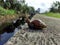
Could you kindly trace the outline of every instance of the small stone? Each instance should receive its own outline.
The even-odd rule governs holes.
[[[7,43],[3,45],[13,45],[13,42],[8,41],[10,42]]]

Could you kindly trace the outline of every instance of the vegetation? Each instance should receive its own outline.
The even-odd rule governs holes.
[[[60,2],[57,1],[53,3],[51,9],[50,7],[50,12],[46,12],[45,15],[48,16],[58,18],[60,18]]]
[[[1,9],[0,14],[3,15],[14,14],[15,13],[19,14],[23,13],[21,14],[25,13],[23,14],[28,13],[28,15],[30,11],[33,11],[34,13],[35,9],[33,7],[29,6],[26,4],[25,5],[25,0],[20,1],[14,0],[10,1],[12,0],[6,0],[4,3],[4,0],[0,0],[1,1],[0,6],[0,11]],[[3,8],[2,9],[2,7],[3,7]],[[5,10],[6,10],[6,11],[5,12]]]
[[[50,10],[50,12],[56,13],[60,13],[60,2],[56,1],[57,2],[54,2]]]
[[[56,13],[50,12],[49,13],[45,13],[46,16],[55,17],[56,18],[60,18],[60,13]]]
[[[0,15],[11,15],[15,14],[15,11],[13,10],[9,10],[5,9],[0,6]]]

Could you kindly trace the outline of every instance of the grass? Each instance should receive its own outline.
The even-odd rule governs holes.
[[[60,18],[60,13],[56,13],[48,12],[50,13],[45,13],[46,16],[55,17],[56,18]]]
[[[13,10],[4,9],[4,8],[0,6],[0,15],[11,15],[15,14],[15,11]]]

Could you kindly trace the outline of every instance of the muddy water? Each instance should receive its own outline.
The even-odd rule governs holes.
[[[15,34],[18,30],[18,28],[15,28],[14,32],[9,33],[5,32],[2,34],[0,34],[0,45],[4,45],[4,43],[5,43]]]

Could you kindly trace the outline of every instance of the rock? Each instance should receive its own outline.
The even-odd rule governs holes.
[[[44,23],[46,22],[41,21],[43,20],[37,19],[36,20],[32,20],[31,23],[35,23],[35,24],[38,29],[39,25],[41,28],[46,28],[48,26]]]
[[[42,29],[47,27],[47,26],[42,20],[36,19],[31,21],[28,19],[27,18],[27,23],[30,29]]]

